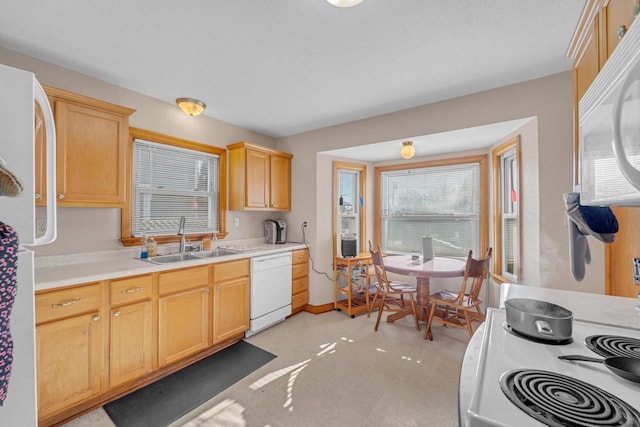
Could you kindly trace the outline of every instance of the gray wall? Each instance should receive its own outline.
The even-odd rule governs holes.
[[[547,77],[385,115],[312,131],[279,139],[276,148],[294,153],[292,190],[294,207],[287,218],[291,226],[291,239],[301,239],[295,235],[303,221],[309,222],[308,240],[315,269],[321,272],[332,272],[332,207],[331,203],[332,174],[330,169],[331,159],[322,157],[322,152],[346,147],[359,146],[387,140],[396,140],[415,135],[424,135],[524,118],[535,118],[520,129],[522,137],[522,200],[524,212],[523,225],[523,284],[535,286],[600,293],[604,291],[603,246],[591,240],[593,263],[588,268],[587,276],[580,284],[571,278],[568,265],[567,223],[561,193],[572,190],[572,150],[573,142],[572,81],[571,71]],[[312,271],[310,278],[310,304],[317,305],[333,301],[332,283],[323,275]],[[373,201],[371,192],[367,203],[371,208]],[[372,212],[367,211],[369,220],[373,218]],[[440,285],[435,279],[432,283],[436,287]],[[368,177],[374,174],[371,168]],[[367,187],[372,190],[373,182]]]

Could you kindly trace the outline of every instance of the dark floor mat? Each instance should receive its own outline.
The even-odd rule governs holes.
[[[185,368],[104,406],[105,411],[118,427],[155,427],[166,426],[208,400],[276,357],[276,356],[244,341],[239,342]]]

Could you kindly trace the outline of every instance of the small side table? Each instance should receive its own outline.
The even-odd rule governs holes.
[[[336,256],[334,260],[334,308],[340,311],[344,310],[352,319],[357,314],[368,312],[371,301],[371,285],[370,278],[375,275],[371,267],[372,261],[370,253],[366,252],[362,252],[355,257],[348,258]],[[341,292],[347,295],[346,299],[339,299]],[[340,278],[344,277],[346,281],[346,285],[340,283]]]

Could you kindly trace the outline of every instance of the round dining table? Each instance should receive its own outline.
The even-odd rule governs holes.
[[[414,260],[412,255],[386,255],[383,259],[384,267],[386,271],[402,275],[416,277],[417,289],[417,310],[419,320],[425,321],[424,314],[424,308],[428,308],[429,304],[430,286],[430,278],[441,278],[462,277],[464,274],[466,263],[464,259],[451,258],[447,257],[435,257],[425,262],[422,256]],[[392,317],[388,321],[398,320]]]

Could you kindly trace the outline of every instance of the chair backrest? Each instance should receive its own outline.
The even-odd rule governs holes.
[[[381,291],[386,292],[390,292],[390,285],[384,268],[384,264],[380,246],[378,243],[377,248],[377,252],[373,247],[371,241],[369,241],[369,249],[372,259],[373,266],[376,276],[376,287]]]
[[[469,295],[469,302],[473,303],[478,301],[479,295],[484,281],[489,271],[489,263],[492,253],[492,248],[487,248],[484,257],[479,259],[474,259],[471,250],[469,251],[462,284],[460,292],[458,296],[458,303],[462,304],[466,293]],[[471,283],[467,291],[468,281],[471,280]]]

